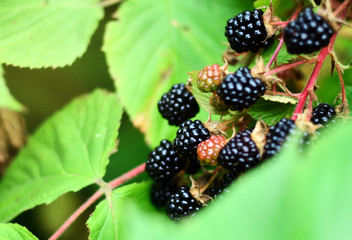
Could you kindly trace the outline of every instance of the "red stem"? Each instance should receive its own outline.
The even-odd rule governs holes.
[[[334,16],[338,15],[343,9],[348,8],[351,0],[347,0],[345,1],[341,4],[339,6],[334,12],[334,14],[333,12]]]
[[[76,210],[64,223],[49,239],[50,240],[56,240],[84,211],[103,195],[103,192],[99,189],[98,191],[94,193],[91,197]],[[144,163],[115,179],[108,183],[109,186],[113,189],[125,182],[135,177],[141,173],[145,170],[145,163]]]
[[[284,42],[283,36],[281,36],[279,41],[279,45],[277,47],[275,51],[265,68],[268,71],[270,68],[272,64],[275,60],[276,59],[278,54],[282,47]],[[302,7],[302,5],[299,5],[295,11],[293,15],[292,15],[287,23],[287,24],[291,21],[295,19],[299,13]]]
[[[343,102],[347,102],[346,99],[346,94],[345,87],[341,71],[339,67],[340,66],[336,66],[337,71],[339,76],[341,88],[342,99],[340,100]]]
[[[318,56],[318,60],[308,81],[304,89],[300,95],[299,102],[298,102],[295,110],[291,119],[296,120],[298,115],[296,114],[301,114],[303,111],[307,98],[310,93],[314,91],[314,85],[316,81],[320,71],[326,58],[332,50],[333,45],[336,39],[336,38],[338,31],[333,34],[333,35],[328,46],[324,47],[321,51]],[[343,19],[345,18],[348,12],[348,10],[351,4],[349,0],[348,0],[349,4],[340,15],[340,18]],[[339,29],[341,25],[340,23],[339,27]]]
[[[288,69],[290,69],[301,64],[303,64],[309,61],[307,60],[301,60],[303,61],[294,62],[296,63],[286,64],[282,65],[272,70],[265,73],[264,76],[268,76],[279,72],[284,71]]]

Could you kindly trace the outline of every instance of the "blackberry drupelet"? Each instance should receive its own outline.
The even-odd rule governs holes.
[[[148,155],[148,159],[146,163],[145,169],[148,175],[156,181],[159,182],[168,182],[180,171],[184,168],[185,164],[184,159],[180,157],[175,150],[173,145],[170,141],[166,140],[162,140],[159,146],[158,146]]]
[[[183,217],[188,216],[194,215],[194,213],[200,209],[202,205],[195,199],[189,191],[189,187],[185,186],[182,186],[176,193],[171,196],[166,205],[166,212],[169,217],[174,220],[181,220]]]
[[[173,143],[176,151],[182,158],[187,159],[186,168],[185,167],[186,172],[192,174],[196,172],[200,168],[200,164],[197,158],[197,147],[199,143],[209,138],[210,138],[210,133],[208,129],[204,127],[201,121],[197,120],[193,121],[188,119],[187,121],[183,122],[177,132],[176,138],[175,138]]]
[[[297,19],[289,23],[285,28],[283,34],[288,53],[293,54],[309,54],[319,50],[324,47],[328,46],[330,39],[334,32],[333,28],[319,15],[313,12],[311,8],[306,8],[299,14]]]
[[[173,85],[169,92],[165,93],[162,97],[158,104],[158,109],[161,114],[163,118],[167,119],[169,124],[179,126],[183,122],[195,116],[199,111],[199,106],[194,97],[186,88],[185,84],[177,84]]]
[[[243,12],[228,20],[225,29],[225,35],[229,42],[232,49],[238,53],[247,52],[247,51],[256,52],[261,48],[265,48],[269,45],[273,38],[271,37],[267,39],[267,33],[265,25],[263,19],[263,11],[259,9],[256,9],[252,12],[247,10]]]
[[[271,157],[275,155],[281,148],[281,147],[289,134],[296,128],[295,122],[293,120],[289,119],[283,118],[273,126],[269,127],[269,131],[266,136],[266,143],[264,147],[264,150],[263,159]]]
[[[173,194],[177,192],[178,190],[177,185],[175,181],[171,181],[166,183],[154,182],[151,189],[150,194],[151,201],[154,205],[158,207],[162,207],[165,206],[168,200],[171,196]]]
[[[250,106],[256,102],[266,91],[266,87],[264,83],[258,78],[253,78],[250,72],[250,68],[242,67],[235,72],[226,76],[221,83],[217,92],[220,97],[224,102],[231,110],[235,110],[240,111]]]
[[[232,173],[228,173],[224,175],[218,184],[209,190],[209,195],[212,197],[218,197],[222,192],[227,191],[228,191],[228,188],[237,177],[238,179],[238,174]]]
[[[219,154],[218,161],[220,165],[227,169],[231,172],[237,174],[245,171],[255,166],[259,163],[260,154],[258,149],[255,143],[251,138],[251,133],[249,130],[245,130],[236,134],[234,138],[230,139],[226,145],[222,148]]]
[[[336,112],[333,106],[330,105],[325,103],[322,103],[317,106],[318,107],[313,108],[312,116],[311,118],[311,122],[315,124],[326,125],[336,114]]]
[[[213,92],[209,99],[209,104],[213,107],[218,111],[222,113],[225,113],[228,109],[228,107],[220,97],[216,91],[214,92]]]

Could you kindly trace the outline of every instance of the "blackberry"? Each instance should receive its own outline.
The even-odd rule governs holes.
[[[250,72],[250,69],[246,67],[240,67],[236,72],[229,74],[224,78],[217,91],[219,96],[230,109],[240,111],[248,107],[256,102],[266,91],[266,87],[264,83],[258,78],[253,78]]]
[[[234,138],[230,139],[226,145],[222,148],[219,154],[218,160],[219,164],[233,173],[240,173],[245,171],[255,166],[259,163],[260,154],[258,149],[255,143],[251,138],[251,133],[249,130],[245,130],[236,134]]]
[[[268,132],[266,136],[266,143],[264,147],[264,153],[263,158],[266,158],[274,156],[281,148],[281,147],[289,134],[296,128],[295,122],[293,120],[289,119],[283,118],[273,126],[270,127]]]
[[[313,108],[313,114],[312,112],[311,122],[315,124],[326,125],[336,114],[334,107],[330,105],[325,103],[322,103],[317,106],[318,107]]]
[[[217,64],[213,64],[205,67],[201,70],[197,76],[197,86],[200,91],[205,92],[213,92],[217,90],[218,86],[221,82],[222,78],[226,75],[225,74],[222,68]]]
[[[161,99],[158,103],[158,109],[161,114],[163,118],[167,119],[169,124],[179,126],[182,122],[195,116],[199,111],[199,106],[194,97],[186,88],[185,84],[177,84],[173,85],[169,92],[165,93],[161,98]]]
[[[175,181],[171,181],[166,183],[154,182],[151,189],[150,194],[151,201],[154,205],[158,207],[162,207],[165,206],[168,200],[171,196],[172,194],[176,193],[178,189]]]
[[[166,140],[162,140],[159,146],[158,146],[148,155],[148,159],[146,163],[145,169],[148,175],[156,181],[159,182],[167,182],[171,180],[178,172],[184,168],[185,162],[177,153],[174,149],[173,145],[170,141]]]
[[[176,193],[171,196],[166,205],[166,212],[169,217],[174,220],[181,220],[183,217],[188,216],[194,215],[194,213],[200,209],[202,205],[195,199],[189,191],[189,187],[185,186],[182,186]]]
[[[319,15],[313,12],[311,8],[306,8],[298,15],[297,19],[291,22],[285,27],[283,35],[284,39],[287,49],[288,53],[293,54],[309,54],[319,50],[324,47],[328,46],[330,39],[333,35],[334,31],[330,25]]]
[[[267,38],[268,35],[266,29],[263,19],[263,11],[259,9],[256,9],[252,12],[247,10],[243,12],[228,20],[225,29],[225,34],[232,49],[238,53],[247,52],[247,51],[256,52],[261,48],[267,47],[272,41],[273,37]]]
[[[228,173],[224,175],[218,184],[209,190],[209,195],[212,197],[218,197],[222,192],[227,191],[228,191],[228,188],[235,179],[238,178],[238,174],[232,173]]]
[[[191,121],[193,120],[188,120],[184,122],[183,122],[177,132],[177,135],[174,141],[174,145],[175,149],[181,156],[186,157],[193,157],[197,158],[197,147],[199,143],[209,138],[210,138],[210,133],[208,129],[204,127],[201,121],[199,120]]]

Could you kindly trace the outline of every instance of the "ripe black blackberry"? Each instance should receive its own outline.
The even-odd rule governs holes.
[[[315,124],[326,125],[336,114],[336,112],[333,106],[330,105],[325,103],[322,103],[317,106],[318,107],[313,108],[312,116],[311,118],[311,122]]]
[[[246,130],[236,134],[233,138],[229,140],[227,144],[222,148],[219,154],[218,161],[220,165],[227,169],[231,172],[237,174],[245,171],[255,166],[259,163],[260,154],[258,149],[255,143],[252,139],[250,134],[252,133],[248,130]]]
[[[197,120],[193,121],[188,119],[187,121],[183,122],[177,132],[176,138],[173,143],[176,151],[183,158],[188,159],[188,163],[186,163],[187,166],[186,171],[190,173],[194,173],[199,169],[200,165],[197,156],[197,147],[199,143],[209,138],[210,138],[210,133],[208,129],[204,127],[201,121]]]
[[[266,87],[264,83],[258,78],[253,78],[250,72],[250,69],[246,67],[241,67],[235,72],[227,75],[222,81],[217,92],[220,97],[224,102],[231,110],[235,110],[240,111],[248,107],[256,102],[266,91]]]
[[[166,183],[154,182],[151,189],[150,194],[151,201],[154,205],[158,207],[162,207],[165,206],[168,200],[171,196],[173,194],[177,192],[179,190],[175,181],[171,181]]]
[[[228,173],[224,175],[218,184],[217,184],[209,190],[209,195],[212,197],[218,197],[222,192],[227,191],[228,191],[228,188],[232,183],[238,176],[238,174],[234,173]]]
[[[328,45],[331,38],[334,32],[333,28],[319,15],[313,12],[311,8],[306,8],[298,15],[297,19],[289,23],[285,28],[283,34],[288,53],[293,54],[309,54],[319,50],[324,47]]]
[[[280,150],[282,145],[286,139],[289,134],[296,128],[295,122],[293,120],[289,119],[283,118],[273,126],[270,127],[268,132],[266,136],[266,143],[264,147],[264,150],[263,159],[268,158],[273,156]]]
[[[169,182],[178,172],[184,168],[185,163],[184,159],[180,157],[175,150],[173,145],[170,141],[166,140],[162,140],[159,146],[158,146],[148,155],[148,159],[146,163],[145,169],[148,175],[156,181],[159,182]]]
[[[163,118],[167,119],[169,124],[179,126],[183,122],[195,116],[199,111],[199,106],[194,97],[186,88],[185,84],[177,84],[173,85],[169,92],[165,93],[162,97],[158,104],[158,109],[161,114]]]
[[[183,186],[174,194],[173,194],[167,202],[166,207],[166,212],[169,217],[174,220],[181,220],[183,217],[188,216],[194,215],[195,212],[199,210],[202,206],[192,195],[189,190],[190,190],[188,186]]]
[[[228,20],[225,29],[225,35],[229,42],[232,49],[238,53],[247,52],[247,51],[256,52],[261,48],[267,47],[272,41],[272,37],[267,39],[267,33],[265,25],[263,19],[263,11],[259,9],[255,9],[254,11],[245,11]]]

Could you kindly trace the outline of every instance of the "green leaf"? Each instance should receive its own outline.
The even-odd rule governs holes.
[[[226,48],[225,44],[224,28],[226,21],[237,13],[252,7],[252,1],[239,1],[226,0],[222,1],[204,0],[159,0],[156,5],[155,0],[131,0],[123,3],[118,11],[118,21],[113,21],[107,25],[103,49],[106,55],[111,74],[114,79],[124,105],[135,126],[137,126],[145,133],[148,144],[157,145],[161,140],[166,138],[173,139],[177,128],[168,126],[167,121],[162,118],[157,108],[157,103],[163,94],[167,92],[174,83],[186,83],[188,77],[186,72],[201,69],[207,65],[215,64],[221,64],[222,54]],[[206,112],[201,115],[206,117]]]
[[[285,117],[290,117],[292,114],[294,110],[295,105],[282,103],[278,102],[268,101],[264,100],[261,98],[253,105],[249,108],[247,112],[250,116],[256,120],[261,120],[265,122],[269,126],[273,125],[280,120]]]
[[[91,37],[98,25],[98,23],[103,16],[103,8],[98,4],[99,0],[78,0],[74,1],[70,0],[0,0],[0,27],[1,31],[0,44],[0,62],[17,66],[34,68],[49,67],[61,67],[72,64],[75,59],[83,55],[87,47]]]
[[[79,98],[47,120],[30,138],[27,145],[18,155],[3,177],[0,183],[0,221],[8,221],[23,211],[43,203],[50,203],[62,194],[71,191],[76,191],[101,179],[104,174],[110,153],[116,146],[116,139],[122,113],[122,109],[118,102],[117,95],[98,90],[90,95]]]
[[[229,192],[224,194],[222,199],[216,199],[213,204],[200,211],[198,215],[179,224],[171,224],[159,216],[149,214],[142,211],[128,211],[135,218],[127,220],[126,225],[130,233],[128,240],[141,239],[166,239],[170,240],[187,239],[217,239],[221,235],[221,239],[286,239],[290,240],[301,239],[350,239],[352,232],[350,225],[352,212],[351,202],[352,198],[351,186],[352,182],[352,168],[350,138],[352,131],[352,125],[350,122],[339,126],[327,133],[327,135],[310,148],[306,155],[299,154],[295,143],[291,141],[289,147],[275,158],[267,161],[260,167],[248,172],[233,183]]]
[[[15,111],[19,111],[23,110],[23,108],[21,104],[15,99],[13,97],[10,93],[8,88],[7,88],[5,80],[3,77],[3,69],[1,65],[0,67],[0,107],[2,107],[10,109]]]
[[[133,219],[134,216],[129,214],[126,210],[126,206],[130,206],[131,203],[135,207],[143,208],[146,211],[151,211],[156,209],[151,204],[149,200],[150,182],[137,184],[135,183],[114,190],[107,198],[98,204],[94,212],[88,220],[87,224],[90,230],[90,239],[127,239],[130,233],[126,231],[125,220],[128,219]]]
[[[0,240],[35,240],[39,239],[37,238],[24,227],[20,225],[16,224],[9,223],[5,224],[6,223],[0,223]]]
[[[269,7],[270,6],[270,2],[272,2],[272,5],[275,10],[276,8],[279,4],[280,4],[281,0],[258,0],[254,2],[254,6],[257,8],[265,6]]]

